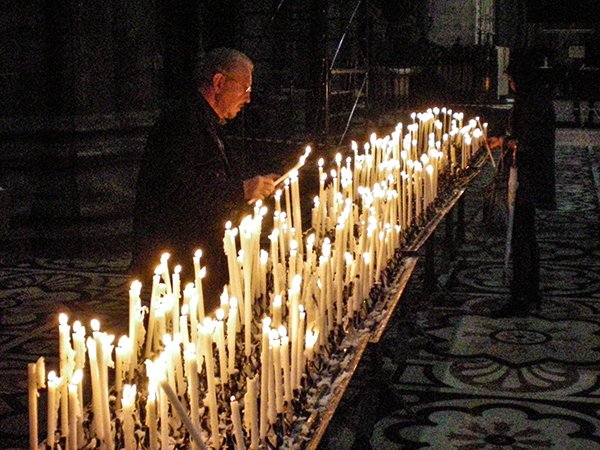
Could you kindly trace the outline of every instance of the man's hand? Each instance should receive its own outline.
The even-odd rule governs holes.
[[[488,138],[487,142],[490,149],[491,150],[501,149],[503,145],[504,139],[504,138],[500,136],[501,137],[492,137]]]
[[[266,175],[260,175],[243,181],[244,195],[245,200],[250,201],[261,200],[271,195],[275,188],[274,181],[278,178],[278,174],[270,174]]]

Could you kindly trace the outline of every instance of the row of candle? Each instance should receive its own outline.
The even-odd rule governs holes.
[[[307,362],[314,358],[336,330],[352,322],[416,217],[419,221],[438,196],[440,173],[464,169],[485,136],[485,127],[478,127],[478,118],[462,126],[463,115],[441,108],[415,116],[404,137],[400,123],[389,137],[379,138],[372,134],[361,155],[355,142],[344,167],[339,153],[329,177],[323,170],[324,160],[319,160],[319,192],[312,211],[310,235],[303,230],[299,190],[299,169],[304,163],[311,149],[301,157],[298,165],[283,178],[284,187],[276,192],[269,251],[260,248],[263,218],[268,209],[258,200],[253,213],[242,220],[237,228],[228,223],[224,235],[224,250],[228,260],[229,284],[224,288],[220,307],[211,318],[205,314],[202,281],[207,269],[200,266],[201,250],[194,255],[194,282],[186,285],[182,292],[179,267],[170,272],[167,253],[154,273],[149,309],[141,305],[139,281],[132,283],[129,294],[129,334],[120,339],[112,362],[114,337],[100,331],[98,322],[92,324],[93,335],[85,340],[85,328],[75,321],[72,334],[65,315],[59,318],[60,376],[48,375],[48,445],[53,446],[60,411],[60,432],[72,449],[81,447],[83,403],[81,375],[87,355],[92,386],[92,435],[99,439],[102,448],[114,449],[115,427],[111,424],[114,417],[120,417],[125,449],[139,448],[133,418],[145,407],[145,428],[150,448],[168,448],[170,417],[177,411],[187,427],[195,448],[203,448],[206,440],[200,430],[201,403],[208,408],[208,442],[215,448],[220,448],[220,428],[231,428],[237,448],[245,448],[244,427],[251,449],[263,444],[279,415],[289,408],[307,373]],[[252,376],[242,376],[241,366],[254,354],[260,355]],[[110,413],[108,368],[113,368],[116,413]],[[30,392],[44,387],[37,363],[31,371]],[[138,391],[142,375],[138,358],[143,357],[148,391]],[[228,410],[220,402],[233,386],[240,386],[240,392],[234,392]],[[241,422],[238,400],[243,392],[245,419]],[[30,411],[34,411],[33,393],[30,397]],[[70,390],[76,395],[70,408]],[[37,444],[37,431],[29,439]],[[219,422],[225,414],[228,425]],[[50,403],[51,388],[56,389]],[[30,430],[37,430],[32,421]]]

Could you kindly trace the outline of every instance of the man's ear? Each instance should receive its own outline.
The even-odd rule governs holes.
[[[213,75],[212,82],[213,87],[218,93],[222,89],[226,81],[226,76],[222,73],[218,72]]]

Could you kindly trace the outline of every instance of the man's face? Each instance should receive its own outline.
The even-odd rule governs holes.
[[[223,76],[215,95],[216,105],[215,110],[221,119],[229,120],[233,119],[246,104],[250,102],[250,95],[252,84],[252,72],[249,66],[242,65],[234,70],[222,74]]]

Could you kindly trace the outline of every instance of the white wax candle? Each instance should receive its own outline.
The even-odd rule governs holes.
[[[190,342],[188,327],[188,316],[189,306],[185,303],[181,308],[181,314],[179,322],[179,332],[181,336],[184,347],[188,345]]]
[[[160,436],[161,450],[169,450],[169,398],[165,391],[165,386],[171,387],[166,380],[162,379],[159,384],[162,388],[159,395],[159,404],[160,426]]]
[[[282,299],[281,295],[277,293],[274,297],[273,299],[272,306],[273,326],[277,328],[280,324],[281,326],[282,312]]]
[[[166,395],[186,427],[193,439],[193,441],[201,450],[207,450],[203,443],[199,430],[194,425],[191,421],[185,408],[169,384],[164,379],[161,383],[162,393]]]
[[[50,371],[48,374],[47,384],[48,388],[47,411],[47,445],[53,449],[56,441],[55,433],[56,433],[58,406],[57,401],[57,396],[61,381],[56,375],[55,371]]]
[[[292,394],[291,381],[289,353],[289,337],[285,333],[285,328],[283,326],[279,328],[281,344],[280,347],[280,353],[282,369],[283,373],[284,385],[284,400],[291,406]],[[282,332],[284,333],[282,336]]]
[[[68,316],[62,312],[58,317],[59,323],[59,348],[60,376],[63,382],[60,388],[60,402],[61,436],[67,436],[69,432],[68,397],[68,383],[70,379],[72,367],[68,363],[69,353],[72,352],[69,335],[70,333],[70,326],[68,323]]]
[[[260,422],[259,431],[260,439],[264,440],[268,430],[268,425],[269,423],[268,416],[269,380],[271,371],[269,357],[270,353],[269,348],[269,338],[271,321],[271,317],[264,317],[262,323],[261,357],[260,376]]]
[[[129,331],[128,335],[131,340],[131,345],[132,349],[131,353],[130,367],[132,371],[137,367],[137,356],[138,342],[137,338],[139,321],[137,320],[141,303],[140,294],[142,285],[137,279],[131,283],[129,294]]]
[[[78,400],[77,395],[77,384],[69,383],[68,388],[69,417],[69,433],[66,440],[67,444],[66,446],[68,450],[77,450],[78,446],[77,425],[77,419],[79,412]]]
[[[102,407],[102,402],[101,398],[102,394],[100,384],[97,349],[95,340],[91,337],[87,337],[86,344],[88,351],[89,365],[92,387],[92,409],[94,414],[93,417],[92,427],[97,437],[102,440],[104,437],[104,431],[102,419],[103,414]]]
[[[36,363],[28,363],[28,413],[29,435],[29,450],[38,450],[38,382],[36,370]]]
[[[186,348],[184,355],[186,374],[186,378],[188,381],[188,395],[191,420],[194,428],[199,429],[200,424],[199,417],[199,391],[198,368],[196,358],[196,352],[194,344],[190,344]]]
[[[215,341],[217,345],[219,360],[220,383],[225,385],[228,381],[227,356],[226,351],[224,329],[224,313],[223,309],[219,308],[216,312],[216,317],[214,335]]]
[[[101,420],[105,445],[110,450],[114,449],[114,442],[111,433],[111,424],[109,404],[108,373],[108,364],[111,359],[112,346],[110,344],[110,337],[103,332],[99,332],[100,326],[98,321],[94,319],[91,324],[94,339],[96,346],[98,370],[98,375],[100,398],[100,404],[102,412]]]
[[[181,396],[183,396],[186,390],[186,385],[183,365],[181,357],[181,353],[182,339],[180,334],[176,333],[173,337],[172,344],[173,357],[173,361],[177,386],[177,393]]]
[[[283,390],[281,366],[281,357],[279,333],[277,329],[272,329],[270,337],[272,353],[271,354],[274,370],[275,401],[277,413],[283,412]]]
[[[204,339],[204,357],[207,376],[209,420],[211,431],[211,439],[213,447],[217,449],[220,447],[220,440],[218,414],[216,395],[216,385],[214,371],[214,358],[212,346],[212,334],[214,330],[214,325],[212,319],[206,317],[201,327],[200,325],[201,332]]]
[[[304,354],[305,346],[305,335],[306,313],[303,305],[299,305],[299,323],[298,332],[297,355],[298,360],[294,383],[294,388],[300,388],[302,376],[304,372],[305,366]]]
[[[198,304],[198,300],[199,298],[195,291],[189,295],[189,308],[190,334],[190,339],[192,343],[196,343],[198,340]],[[193,287],[189,288],[193,290]],[[193,286],[189,285],[187,286]]]
[[[149,311],[149,317],[147,334],[146,338],[145,355],[147,357],[149,357],[153,350],[154,339],[155,331],[155,311],[159,296],[159,286],[161,274],[163,269],[159,264],[156,268],[154,273]]]
[[[258,419],[257,408],[256,376],[253,378],[247,378],[247,389],[245,409],[245,414],[248,413],[249,417],[248,421],[250,429],[250,447],[253,449],[258,449],[259,439]]]
[[[170,273],[168,263],[169,257],[170,259],[170,254],[166,252],[162,254],[160,259],[161,263],[162,271],[161,276],[166,286],[167,294],[171,295],[173,291],[172,292],[172,287],[170,277]]]
[[[136,441],[134,433],[134,410],[136,394],[136,385],[125,384],[123,390],[122,403],[123,425],[123,434],[125,446],[125,450],[137,450]]]
[[[239,403],[233,395],[230,400],[231,414],[231,419],[233,424],[233,428],[235,439],[235,446],[236,450],[245,450],[246,447],[245,444],[242,426],[241,421],[241,417],[240,412]]]
[[[158,450],[158,439],[157,416],[156,408],[157,388],[153,382],[148,385],[148,393],[146,405],[146,425],[149,431],[149,446],[150,450]]]
[[[206,267],[202,267],[197,277],[196,284],[196,291],[198,296],[197,309],[198,307],[197,313],[198,321],[201,322],[204,320],[205,316],[204,298],[202,281],[206,276]]]
[[[230,374],[235,371],[236,341],[237,335],[236,336],[237,322],[237,315],[238,310],[237,305],[238,305],[237,298],[234,297],[230,298],[230,303],[229,314],[227,320],[227,336],[228,358],[228,373]]]
[[[172,319],[173,323],[173,334],[179,331],[180,306],[181,292],[181,283],[180,278],[181,266],[177,265],[174,270],[173,277],[173,302],[171,314]]]

